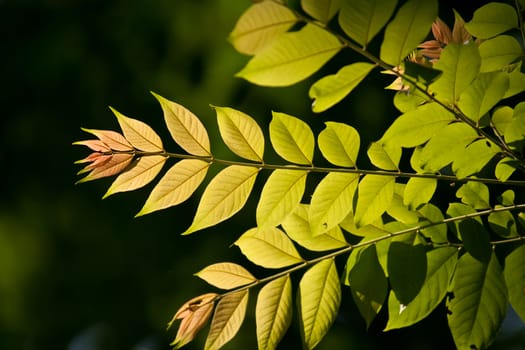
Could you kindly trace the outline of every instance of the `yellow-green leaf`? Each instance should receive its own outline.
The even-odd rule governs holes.
[[[201,229],[214,225],[231,217],[243,207],[246,202],[255,182],[256,177],[260,168],[244,166],[233,165],[224,169],[215,176],[210,182],[206,188],[202,196],[191,226],[182,234],[189,234]]]
[[[489,72],[503,69],[504,67],[513,62],[523,55],[523,52],[519,43],[514,37],[507,35],[501,35],[482,42],[479,47],[479,51],[481,56],[481,72]]]
[[[355,224],[359,227],[374,223],[388,208],[393,199],[395,183],[395,176],[366,175],[359,184],[358,189],[358,195],[355,213]]]
[[[326,23],[334,16],[339,9],[340,4],[340,0],[327,0],[323,1],[313,0],[301,0],[301,5],[304,11],[314,18],[321,22]]]
[[[392,144],[387,144],[379,142],[372,142],[367,150],[367,154],[372,164],[381,169],[385,170],[398,171],[399,169],[398,165],[401,158],[402,151],[402,147]]]
[[[508,288],[510,305],[520,317],[523,322],[525,322],[525,269],[522,267],[525,266],[525,245],[521,245],[515,249],[506,257],[505,262],[504,276]]]
[[[257,301],[255,313],[256,317],[256,324],[258,347],[259,350],[271,350],[275,349],[291,324],[293,308],[292,307],[292,287],[291,280],[289,275],[285,275],[267,284],[260,290]]]
[[[259,162],[263,162],[264,146],[264,137],[261,129],[254,119],[244,113],[228,107],[212,107],[216,110],[219,130],[223,139],[226,144],[234,153],[243,158]]]
[[[247,231],[235,242],[245,256],[252,262],[266,268],[281,268],[303,262],[303,260],[297,251],[291,240],[280,229],[273,227],[267,228],[254,228]]]
[[[326,175],[317,186],[312,196],[309,212],[309,217],[311,230],[314,236],[316,236],[326,232],[334,227],[344,220],[352,208],[351,204],[355,194],[360,176],[359,174],[354,174],[333,172]]]
[[[308,77],[319,69],[344,46],[336,37],[325,30],[313,24],[308,24],[299,31],[282,34],[271,46],[254,56],[242,70],[235,75],[256,84],[266,86],[285,86],[294,84]]]
[[[177,144],[188,153],[199,156],[210,156],[210,143],[206,129],[198,118],[190,111],[181,105],[171,101],[157,94],[152,93],[159,102],[163,110],[165,122],[172,137]]]
[[[171,167],[165,174],[154,188],[140,211],[136,216],[141,216],[159,210],[174,206],[183,202],[191,196],[204,179],[210,164],[204,161],[195,159],[183,159]]]
[[[472,20],[465,24],[465,28],[473,35],[482,39],[487,39],[502,33],[513,28],[518,28],[518,18],[515,10],[512,6],[502,3],[492,2],[477,9],[474,13]]]
[[[227,262],[223,263],[218,263],[210,265],[206,267],[197,273],[195,275],[204,280],[208,283],[216,287],[227,290],[232,289],[255,282],[256,278],[248,271],[243,267],[237,264]]]
[[[339,278],[333,258],[321,261],[309,269],[302,278],[299,284],[298,295],[301,332],[303,343],[303,348],[310,350],[314,348],[322,339],[326,334],[331,326],[337,315],[341,300],[341,290]]]
[[[430,178],[410,178],[408,181],[404,191],[403,202],[409,209],[414,210],[418,209],[421,206],[429,202],[433,195],[437,187],[437,180]]]
[[[336,104],[340,101],[359,85],[359,84],[369,73],[375,66],[373,64],[362,62],[358,62],[343,67],[335,74],[326,76],[315,82],[311,87],[309,91],[309,97],[313,99],[312,108],[313,112],[319,113],[324,111]]]
[[[325,122],[326,128],[319,133],[318,140],[319,148],[324,157],[330,162],[335,165],[343,167],[355,167],[360,146],[360,140],[359,133],[351,126],[343,123],[331,122]]]
[[[307,123],[297,118],[284,113],[272,112],[272,120],[269,125],[270,139],[273,147],[278,154],[287,161],[299,164],[304,164],[311,165],[312,161],[315,142],[313,134]]]
[[[457,190],[456,195],[462,202],[470,206],[475,209],[486,209],[490,208],[489,199],[489,189],[487,185],[479,182],[469,182],[471,181],[465,183]]]
[[[249,297],[249,290],[243,290],[232,294],[228,294],[221,298],[216,307],[205,344],[205,350],[217,350],[233,338],[240,328],[243,322],[245,315]]]
[[[112,150],[123,151],[129,151],[133,150],[133,147],[123,135],[117,132],[109,130],[100,130],[94,129],[80,128],[84,131],[90,133],[95,136],[107,146]],[[78,142],[74,144],[81,144],[81,142]]]
[[[158,155],[160,156],[145,156],[135,159],[127,170],[117,177],[103,197],[104,198],[119,192],[132,191],[145,186],[155,178],[162,168],[168,157]]]
[[[112,111],[116,116],[125,138],[132,144],[134,148],[144,151],[151,152],[159,152],[163,150],[162,142],[160,138],[152,128],[143,122],[132,118],[127,117],[116,110],[110,107]]]
[[[272,1],[262,1],[251,6],[241,15],[229,37],[230,41],[237,51],[245,54],[252,55],[256,54],[268,46],[278,37],[285,32],[299,20],[292,11],[282,4]]]
[[[518,164],[515,160],[509,157],[505,157],[499,161],[495,168],[495,175],[498,180],[503,181],[507,181],[517,168]]]
[[[478,172],[500,151],[498,147],[492,143],[482,139],[473,142],[464,149],[455,159],[452,165],[452,169],[458,178],[464,178]]]
[[[291,213],[300,202],[304,193],[308,171],[278,169],[272,172],[262,190],[256,211],[257,226],[262,227],[277,226]]]

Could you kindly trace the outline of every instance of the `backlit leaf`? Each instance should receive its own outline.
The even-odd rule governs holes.
[[[500,236],[505,238],[514,237],[518,236],[518,233],[515,220],[511,212],[507,211],[500,211],[491,213],[488,218],[489,225],[494,233]],[[495,208],[497,209],[503,207],[500,205],[496,205]]]
[[[520,57],[523,53],[520,45],[514,37],[506,35],[501,35],[482,42],[479,46],[479,51],[482,58],[480,72],[487,72],[500,70]]]
[[[317,186],[312,196],[309,212],[309,217],[311,230],[314,236],[321,234],[331,229],[340,223],[348,214],[352,209],[351,205],[358,185],[359,178],[359,174],[353,174],[333,172],[327,174],[320,182]]]
[[[296,264],[303,262],[303,260],[297,251],[291,240],[280,229],[273,227],[267,228],[254,228],[245,232],[235,243],[249,260],[255,264],[268,268],[280,268]]]
[[[359,227],[374,223],[388,208],[392,200],[394,194],[395,176],[366,175],[359,184],[358,189],[358,193],[357,204],[355,214],[355,224]]]
[[[103,197],[104,198],[119,192],[132,191],[145,186],[155,178],[162,168],[167,158],[167,157],[159,155],[160,156],[145,156],[135,159],[127,170],[117,177]]]
[[[466,29],[474,36],[483,39],[487,39],[502,33],[510,29],[518,27],[518,18],[515,10],[512,6],[502,3],[492,2],[477,9],[474,13],[472,20],[465,24]]]
[[[287,7],[272,1],[263,1],[252,5],[241,15],[229,37],[230,41],[237,51],[245,54],[252,55],[256,54],[273,42],[279,36],[293,26],[298,20],[294,13]]]
[[[315,142],[313,134],[309,126],[303,121],[295,117],[282,113],[276,112],[272,112],[272,119],[269,126],[270,139],[273,147],[277,153],[284,159],[293,163],[310,165],[312,161]]]
[[[412,225],[417,223],[419,219],[417,213],[406,206],[403,202],[403,191],[400,191],[400,193],[396,190],[392,199],[390,206],[386,210],[387,214],[400,223]],[[396,189],[400,184],[396,184]]]
[[[503,98],[508,98],[518,94],[524,91],[525,91],[525,74],[521,72],[521,68],[520,70],[521,65],[519,65],[519,67],[514,69],[508,74],[509,78],[509,87],[506,92]]]
[[[215,176],[210,182],[206,188],[202,196],[191,226],[182,234],[189,234],[207,227],[212,226],[229,218],[241,209],[246,202],[255,182],[259,169],[255,167],[233,165],[224,169]]]
[[[445,223],[440,225],[436,225],[422,229],[421,231],[425,236],[431,238],[432,242],[439,243],[447,242],[447,227]],[[421,208],[417,211],[430,223],[438,223],[443,221],[444,217],[440,209],[436,206],[430,203],[427,203]]]
[[[355,167],[360,145],[360,138],[358,132],[352,127],[344,123],[330,122],[325,122],[326,128],[319,133],[318,140],[319,148],[324,157],[330,162],[335,165],[343,167]]]
[[[337,315],[341,300],[341,290],[339,278],[333,258],[324,260],[316,264],[307,271],[303,276],[299,284],[298,295],[301,332],[304,348],[309,350],[314,348],[322,339],[325,336]]]
[[[515,160],[509,157],[505,157],[499,161],[495,168],[495,175],[498,180],[503,181],[507,181],[510,177],[515,171],[516,170],[519,163]]]
[[[381,0],[355,0],[353,1],[342,1],[341,7],[338,19],[341,27],[348,36],[360,44],[365,47],[381,29],[385,25],[392,15],[397,5],[397,0],[379,1]]]
[[[520,102],[514,109],[513,115],[504,132],[504,137],[505,141],[511,149],[520,150],[525,142],[525,102]]]
[[[462,202],[470,206],[475,209],[485,209],[490,208],[489,199],[489,191],[488,186],[484,184],[479,182],[466,182],[460,187],[456,193],[456,196],[461,199]]]
[[[202,156],[210,156],[210,144],[207,132],[200,120],[190,111],[183,106],[167,99],[157,94],[152,93],[154,97],[158,100],[162,108],[166,125],[172,137],[179,146],[187,152],[193,155]]]
[[[506,257],[505,262],[504,276],[508,290],[510,304],[514,310],[520,317],[523,322],[525,322],[525,269],[522,267],[525,266],[525,245],[521,245],[514,250]]]
[[[103,164],[92,169],[88,166],[85,171],[81,170],[78,174],[80,174],[92,170],[89,174],[76,182],[77,184],[98,179],[115,175],[120,173],[128,167],[131,162],[133,158],[133,154],[114,154],[112,155],[107,155],[107,158],[104,159],[104,164]]]
[[[243,290],[235,293],[228,294],[221,298],[216,307],[214,315],[210,326],[210,330],[207,337],[205,345],[205,350],[218,350],[235,336],[242,324],[244,319],[248,302],[249,294],[248,290]]]
[[[317,0],[301,0],[301,5],[304,11],[314,18],[326,24],[335,14],[339,10],[340,0],[326,0],[321,2]]]
[[[335,74],[326,76],[315,82],[311,87],[309,91],[309,97],[313,99],[312,108],[313,112],[319,113],[324,111],[336,104],[349,94],[353,89],[357,87],[362,80],[366,77],[375,66],[373,64],[362,62],[357,62],[343,67]]]
[[[232,289],[255,282],[256,278],[248,271],[243,267],[237,264],[227,262],[223,263],[218,263],[210,265],[206,267],[197,273],[195,275],[204,280],[208,283],[216,287],[223,289]]]
[[[132,144],[134,148],[144,151],[151,152],[159,152],[163,150],[162,142],[160,138],[152,128],[143,122],[132,118],[127,117],[116,110],[110,107],[112,111],[116,116],[122,131],[127,141]]]
[[[204,179],[210,164],[201,160],[191,159],[183,159],[171,167],[165,174],[154,188],[140,211],[136,216],[141,216],[159,210],[174,206],[183,202],[191,196]]]
[[[494,109],[492,116],[491,122],[498,132],[502,135],[504,134],[507,127],[512,120],[513,113],[513,109],[508,106],[502,106]]]
[[[423,41],[429,32],[432,24],[438,14],[438,5],[436,0],[409,0],[400,8],[394,18],[386,27],[384,39],[381,46],[380,53],[381,60],[393,66],[396,66]]]
[[[409,209],[414,210],[418,209],[421,206],[429,202],[433,195],[437,187],[437,180],[429,178],[410,178],[408,181],[404,191],[403,202]]]
[[[400,242],[392,242],[388,251],[388,264],[387,264],[389,279],[392,289],[395,294],[397,300],[403,305],[407,305],[412,302],[421,289],[424,283],[427,269],[427,261],[424,245],[413,245]]]
[[[274,43],[251,59],[248,63],[236,76],[243,78],[255,84],[266,86],[285,86],[294,84],[308,77],[319,69],[343,47],[342,43],[335,36],[313,24],[308,24],[299,31],[282,34]]]
[[[259,350],[271,350],[275,349],[291,324],[293,311],[292,302],[292,287],[291,280],[288,274],[268,283],[260,290],[257,301],[255,315],[256,313],[256,323],[258,347]]]
[[[94,135],[112,150],[121,151],[128,151],[133,150],[133,146],[129,142],[123,135],[117,132],[109,130],[102,130],[90,129],[82,128],[83,131],[90,133]]]
[[[294,170],[276,169],[268,178],[262,190],[256,211],[257,226],[262,227],[277,226],[299,205],[304,193],[308,171],[302,171]]]
[[[453,163],[452,169],[458,178],[464,178],[478,172],[500,151],[498,147],[486,140],[481,139],[473,142],[466,147],[464,151],[458,154]]]
[[[398,165],[401,158],[402,150],[400,146],[378,142],[372,142],[367,150],[367,154],[372,164],[381,169],[394,171],[399,170]]]
[[[447,301],[448,315],[448,323],[457,349],[484,349],[488,347],[495,337],[507,311],[508,298],[504,278],[496,255],[492,252],[490,261],[482,262],[474,258],[470,254],[466,253],[459,259],[454,276],[451,283],[451,291],[454,296]]]
[[[243,158],[259,162],[263,162],[264,146],[264,137],[262,131],[254,119],[242,112],[226,107],[212,107],[216,110],[219,130],[223,139],[226,144],[234,153]]]

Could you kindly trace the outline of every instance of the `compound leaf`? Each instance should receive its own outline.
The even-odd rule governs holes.
[[[243,267],[237,264],[226,262],[222,263],[218,263],[210,265],[206,267],[197,273],[195,275],[212,285],[218,288],[225,289],[232,289],[255,282],[256,278],[248,271]]]
[[[270,138],[273,147],[278,154],[284,159],[293,163],[311,165],[312,161],[315,142],[313,134],[307,123],[297,118],[284,113],[272,112],[272,119],[269,126]]]
[[[162,142],[160,138],[152,128],[143,122],[132,118],[127,117],[111,107],[110,108],[117,118],[118,122],[127,141],[137,149],[148,152],[159,152],[163,150]]]

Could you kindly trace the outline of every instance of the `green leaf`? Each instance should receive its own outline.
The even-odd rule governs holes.
[[[249,290],[243,290],[235,293],[228,294],[221,298],[217,305],[206,341],[205,346],[205,350],[217,350],[219,349],[233,338],[240,328],[244,320],[249,297]]]
[[[441,101],[452,104],[456,102],[461,94],[471,83],[477,76],[479,72],[481,64],[481,59],[478,47],[473,41],[465,45],[463,44],[450,43],[442,50],[439,61],[434,64],[434,68],[442,71],[444,73],[434,83],[430,85],[430,88]]]
[[[292,240],[308,250],[315,251],[326,251],[344,247],[348,245],[340,228],[337,226],[320,235],[314,236],[311,230],[308,216],[309,208],[308,204],[301,204],[297,207],[296,207],[293,213],[289,215],[283,220],[282,225],[286,233]]]
[[[294,163],[311,165],[312,163],[315,140],[312,132],[309,126],[303,121],[295,117],[282,113],[276,112],[272,112],[272,120],[269,125],[270,139],[273,147],[279,156],[288,161]]]
[[[397,300],[403,305],[408,305],[416,296],[420,291],[424,283],[427,269],[427,260],[424,246],[407,244],[402,242],[392,242],[388,251],[388,262],[387,266],[390,283]]]
[[[398,91],[395,95],[393,101],[394,105],[400,112],[404,113],[413,110],[427,102],[427,99],[419,94],[411,91],[408,93],[405,91]]]
[[[480,68],[481,72],[487,72],[502,70],[504,67],[518,59],[523,53],[520,45],[514,37],[506,35],[501,35],[482,42],[479,46],[479,51],[482,59]]]
[[[393,176],[366,175],[359,184],[358,189],[358,193],[357,204],[355,214],[355,224],[359,227],[374,223],[388,208],[393,198],[394,193],[395,177]]]
[[[520,317],[523,322],[525,322],[525,269],[522,267],[525,266],[525,245],[521,245],[514,250],[506,257],[505,262],[504,276],[508,290],[510,304],[511,304],[514,310]]]
[[[343,45],[336,37],[325,30],[313,24],[308,24],[298,31],[282,34],[271,46],[254,56],[242,70],[235,75],[258,85],[269,86],[286,86],[291,85],[305,79],[317,71],[341,49]]]
[[[512,6],[502,3],[492,2],[477,9],[474,13],[472,20],[464,25],[465,27],[472,35],[481,39],[487,39],[495,36],[513,28],[518,28],[518,18],[515,10]]]
[[[301,333],[304,348],[309,350],[314,348],[322,339],[326,334],[331,326],[337,315],[341,300],[341,289],[338,274],[333,258],[324,260],[316,264],[307,271],[302,278],[299,284],[298,294],[299,310],[300,317],[299,317]]]
[[[394,145],[390,143],[372,142],[367,150],[367,154],[372,164],[381,169],[384,170],[398,171],[399,169],[398,165],[401,158],[402,150],[400,146]]]
[[[494,233],[504,238],[517,237],[518,233],[515,220],[511,212],[507,211],[501,211],[497,212],[494,212],[489,215],[488,220],[490,226]],[[495,208],[501,208],[501,205],[496,205]]]
[[[403,204],[407,206],[410,210],[415,210],[421,206],[429,202],[433,195],[437,187],[437,179],[427,178],[410,178],[408,181],[404,191],[403,200]]]
[[[512,121],[513,111],[512,107],[506,106],[502,106],[496,108],[493,112],[491,121],[494,126],[498,132],[502,135],[504,134],[507,127]]]
[[[168,157],[158,155],[160,156],[146,156],[137,158],[132,162],[127,170],[118,176],[107,191],[103,198],[106,198],[111,195],[116,193],[135,190],[146,185],[155,178],[162,168]]]
[[[243,158],[259,162],[263,162],[264,148],[264,137],[262,131],[256,121],[245,113],[226,107],[216,107],[212,107],[216,110],[219,130],[223,139],[226,144],[234,153]]]
[[[389,20],[393,13],[397,4],[397,0],[389,0],[385,1],[373,0],[356,0],[352,1],[343,1],[341,7],[338,19],[341,27],[349,37],[365,47]]]
[[[447,228],[446,224],[441,224],[422,229],[421,231],[425,236],[430,238],[434,243],[441,243],[448,242],[447,237]],[[417,211],[430,223],[438,223],[443,221],[444,217],[439,208],[431,203],[427,203]]]
[[[165,174],[153,189],[140,212],[136,214],[136,217],[144,215],[159,210],[174,206],[187,200],[195,191],[204,179],[210,164],[204,161],[195,159],[183,159],[171,167]]]
[[[416,212],[411,210],[405,205],[403,204],[403,200],[402,191],[398,195],[397,190],[393,197],[391,204],[387,210],[387,214],[397,221],[401,223],[412,225],[417,223],[419,218]],[[396,188],[399,186],[402,184],[396,184]]]
[[[333,172],[326,175],[317,186],[312,196],[309,212],[309,217],[311,230],[314,236],[324,233],[339,224],[348,214],[352,209],[351,205],[357,188],[360,175],[354,174]]]
[[[268,46],[277,38],[293,26],[298,20],[295,14],[288,8],[282,4],[272,1],[262,1],[251,6],[240,16],[233,30],[230,34],[229,39],[235,49],[241,53],[252,55],[257,54]]]
[[[416,297],[409,303],[405,305],[400,303],[394,292],[390,293],[388,301],[389,319],[384,331],[402,328],[410,326],[426,318],[440,303],[446,295],[448,286],[453,274],[455,266],[457,262],[458,249],[453,247],[446,247],[431,250],[426,253],[427,261],[427,265],[425,281]]]
[[[322,112],[328,109],[339,102],[353,90],[357,87],[362,80],[366,77],[375,66],[373,64],[362,62],[357,62],[343,67],[335,74],[326,76],[315,82],[311,87],[309,91],[309,97],[313,99],[312,108],[313,112],[317,113]]]
[[[438,5],[436,0],[409,0],[400,8],[392,21],[387,25],[384,38],[380,50],[380,59],[393,66],[396,66],[423,41],[429,32],[432,24],[438,14]]]
[[[497,198],[498,202],[505,206],[509,206],[514,205],[515,195],[514,191],[512,190],[506,190]]]
[[[279,225],[299,204],[303,196],[305,190],[306,180],[308,172],[295,170],[278,169],[272,172],[262,190],[256,211],[256,218],[258,227],[267,227]]]
[[[263,350],[267,349],[271,350],[275,349],[291,324],[293,311],[292,304],[292,284],[288,274],[268,283],[260,290],[257,301],[255,315],[256,313],[256,322],[258,349]]]
[[[473,142],[467,146],[463,152],[457,155],[452,165],[452,169],[456,176],[461,179],[479,172],[499,151],[498,147],[486,140],[481,139]]]
[[[352,266],[348,268],[348,272],[345,279],[345,284],[351,287],[351,291],[353,299],[360,313],[364,319],[368,328],[375,317],[381,309],[388,291],[388,282],[381,266],[378,260],[377,253],[375,245],[371,245],[361,250],[355,251],[351,255],[358,254],[355,258],[355,262]],[[350,256],[346,265],[351,264]]]
[[[110,108],[117,118],[118,122],[127,141],[137,149],[148,152],[159,152],[163,150],[162,142],[160,138],[152,128],[143,122],[132,118],[127,117],[111,107]]]
[[[340,4],[340,0],[327,0],[321,2],[317,0],[301,0],[301,5],[304,11],[311,16],[316,19],[323,23],[327,23],[336,13],[339,9]]]
[[[246,166],[233,165],[224,169],[215,176],[210,182],[206,188],[202,196],[191,226],[182,234],[189,234],[207,227],[212,226],[229,218],[241,209],[246,202],[255,182],[256,177],[260,169]]]
[[[489,199],[489,190],[488,186],[482,183],[478,182],[466,182],[460,187],[456,193],[456,196],[464,203],[470,206],[475,209],[486,209],[490,208]]]
[[[244,255],[252,262],[266,268],[280,268],[296,264],[303,262],[303,260],[297,251],[291,240],[280,229],[273,227],[268,228],[254,228],[245,232],[234,244],[238,246]]]
[[[525,91],[525,74],[520,71],[521,69],[521,64],[519,64],[518,67],[511,71],[508,76],[509,76],[509,87],[505,94],[502,98],[508,98],[518,94],[524,91]]]
[[[390,143],[404,147],[414,147],[424,143],[455,119],[454,115],[441,106],[435,103],[428,103],[414,110],[404,113],[394,121],[384,134],[381,140],[385,143]]]
[[[458,106],[465,115],[474,121],[477,122],[493,107],[502,99],[509,86],[509,81],[508,74],[501,72],[491,72],[489,73],[482,73],[474,81],[461,95],[459,101]]]
[[[451,283],[451,290],[454,296],[447,301],[448,315],[448,323],[457,349],[484,349],[488,347],[495,337],[507,311],[507,290],[502,272],[495,253],[491,254],[490,261],[482,262],[474,258],[470,254],[466,253],[459,259],[454,276]]]
[[[519,165],[519,162],[509,157],[505,157],[499,161],[495,168],[495,175],[498,180],[503,181],[507,181],[510,177],[515,171]]]
[[[510,122],[507,126],[504,133],[504,137],[505,141],[509,146],[512,149],[520,150],[522,148],[525,141],[525,103],[522,102],[515,106],[514,112],[512,118]]]
[[[360,140],[359,133],[351,126],[343,123],[331,122],[325,122],[326,128],[319,133],[318,140],[319,148],[324,157],[332,164],[342,167],[355,167],[360,146]]]
[[[218,263],[210,265],[206,267],[197,273],[195,275],[210,284],[218,288],[229,290],[255,282],[257,279],[248,271],[243,267],[237,264],[227,262],[223,263]]]
[[[165,122],[170,133],[175,142],[183,149],[190,154],[198,156],[210,156],[210,141],[206,129],[198,118],[190,111],[181,105],[171,101],[157,94],[152,93],[154,97],[158,100],[163,110]]]

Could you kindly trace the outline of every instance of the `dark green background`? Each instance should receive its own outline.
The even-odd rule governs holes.
[[[230,106],[244,111],[255,117],[266,131],[272,109],[300,117],[319,132],[324,121],[335,120],[348,122],[360,131],[364,151],[368,142],[378,138],[396,114],[391,104],[392,93],[382,90],[392,78],[374,73],[343,104],[321,115],[311,113],[307,96],[308,87],[320,74],[293,87],[272,89],[253,86],[232,77],[249,59],[235,52],[226,39],[239,15],[250,5],[250,1],[212,0],[191,1],[157,0],[0,0],[1,89],[0,100],[0,167],[1,171],[0,220],[0,349],[46,350],[51,349],[88,350],[122,349],[145,350],[168,349],[176,330],[165,331],[166,324],[179,306],[190,297],[214,290],[192,275],[208,264],[223,261],[246,262],[236,248],[228,248],[244,230],[253,226],[256,195],[241,213],[225,223],[190,236],[179,236],[190,224],[199,196],[175,208],[134,219],[152,187],[100,200],[112,180],[103,180],[75,186],[79,167],[72,162],[87,155],[87,150],[70,145],[74,141],[89,138],[79,127],[117,130],[118,126],[107,105],[151,125],[161,136],[168,150],[178,151],[163,123],[160,107],[148,91],[153,91],[184,105],[198,115],[208,128],[216,156],[235,159],[224,147],[217,133],[214,113],[208,105]],[[446,349],[451,347],[443,306],[430,319],[407,330],[382,333],[386,315],[381,315],[368,332],[351,301],[349,290],[345,288],[342,311],[328,337],[320,344],[319,349],[362,348]],[[252,301],[246,322],[237,337],[225,348],[234,349],[256,348]],[[298,348],[298,328],[293,326],[281,348]],[[323,74],[330,73],[352,56],[343,52],[332,61]],[[203,348],[204,331],[190,348]],[[443,12],[450,17],[449,4],[442,3]],[[278,161],[267,146],[268,160]]]

